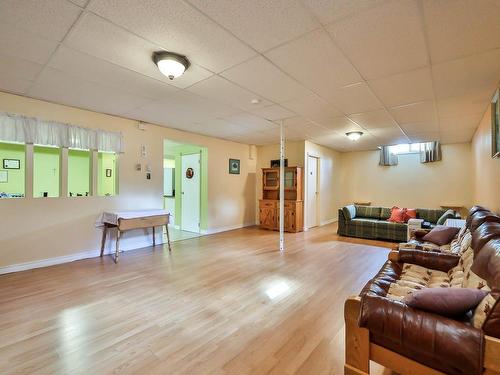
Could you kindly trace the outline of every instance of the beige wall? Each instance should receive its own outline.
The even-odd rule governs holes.
[[[472,163],[474,176],[473,199],[474,203],[482,205],[500,214],[500,158],[494,159],[491,156],[491,113],[488,107],[472,140]]]
[[[148,124],[146,132],[138,130],[136,121],[121,118],[4,93],[0,93],[0,111],[8,112],[79,125],[91,128],[98,128],[122,132],[124,137],[125,153],[119,157],[119,196],[113,197],[52,198],[40,199],[0,199],[0,267],[10,265],[56,257],[68,257],[85,252],[97,253],[101,231],[93,226],[99,213],[108,209],[138,209],[163,207],[163,139],[168,139],[208,147],[208,227],[210,232],[238,227],[255,223],[255,207],[256,161],[249,158],[249,146],[241,144],[184,132]],[[124,247],[148,246],[151,240],[140,231],[125,234]],[[228,172],[228,158],[241,159],[241,175],[231,175]],[[135,171],[135,163],[151,164],[152,170],[152,180],[146,180],[144,173]],[[147,158],[140,158],[140,145],[147,145]]]
[[[472,203],[472,187],[471,146],[469,143],[442,145],[443,161],[424,164],[420,163],[418,154],[411,154],[399,155],[399,162],[398,166],[384,167],[379,165],[379,151],[354,152],[342,153],[342,159],[343,168],[340,182],[343,192],[343,204],[347,204],[357,200],[366,201],[371,201],[373,205],[431,208],[437,208],[442,204],[454,204],[469,207]]]
[[[319,169],[318,173],[319,179],[319,221],[321,225],[334,221],[338,219],[338,209],[342,201],[342,192],[343,188],[339,183],[341,175],[341,153],[320,145],[307,141],[305,143],[305,157],[307,161],[307,155],[319,157]],[[305,191],[305,197],[307,193],[307,185]],[[305,208],[307,211],[307,203]]]

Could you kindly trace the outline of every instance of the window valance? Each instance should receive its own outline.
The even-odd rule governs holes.
[[[51,121],[47,121],[15,114],[4,113],[0,112],[0,141],[12,142],[74,148],[95,150],[113,152],[119,153],[123,152],[123,142],[121,133],[106,131],[98,129],[90,129],[68,124]]]

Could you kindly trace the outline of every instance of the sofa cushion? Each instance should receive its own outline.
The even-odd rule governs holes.
[[[439,209],[433,209],[417,208],[417,218],[424,219],[422,220],[427,221],[433,224],[436,224],[438,220],[446,211],[447,210]]]
[[[452,227],[448,227],[439,225],[434,228],[427,234],[423,238],[423,240],[437,244],[439,246],[444,245],[450,243],[453,238],[458,234],[460,228]]]
[[[369,218],[377,219],[377,221],[380,217],[380,215],[381,207],[367,206],[355,205],[356,211],[356,217]]]
[[[412,239],[407,242],[402,243],[398,244],[398,250],[419,250],[439,252],[451,252],[451,244],[447,244],[440,246],[433,243],[420,240],[416,239]]]
[[[342,208],[343,213],[346,220],[351,220],[356,217],[356,209],[354,205],[347,205]]]
[[[380,218],[382,220],[386,220],[390,218],[391,214],[391,208],[387,207],[381,207]]]
[[[484,222],[475,230],[473,236],[472,234],[472,239],[471,246],[474,250],[474,252],[476,255],[489,240],[496,238],[500,238],[500,223],[492,222]]]
[[[470,225],[470,229],[471,233],[474,233],[476,229],[484,223],[487,222],[500,222],[500,216],[494,214],[488,211],[479,211],[472,216]]]
[[[406,238],[407,229],[407,225],[403,223],[396,223],[385,221],[380,220],[375,222],[375,238],[381,238],[386,239],[397,240],[400,238]]]
[[[458,317],[463,315],[472,309],[475,309],[478,305],[489,293],[483,290],[467,288],[454,288],[450,289],[436,288],[429,288],[423,290],[417,291],[405,297],[404,301],[408,306],[450,317]]]
[[[416,219],[417,217],[416,209],[411,208],[407,208],[406,207],[404,220],[407,224],[410,219]]]
[[[450,219],[455,217],[455,213],[453,210],[449,209],[444,213],[444,214],[440,216],[436,223],[438,225],[444,225],[447,219]]]

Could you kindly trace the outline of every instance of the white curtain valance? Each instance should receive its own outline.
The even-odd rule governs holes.
[[[121,133],[105,131],[98,129],[89,129],[73,125],[37,119],[14,114],[4,113],[0,113],[0,141],[24,143],[53,146],[95,150],[113,152],[119,153],[123,151],[123,143]]]

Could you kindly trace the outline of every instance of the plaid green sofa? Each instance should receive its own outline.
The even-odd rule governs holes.
[[[391,212],[391,208],[387,207],[349,205],[339,209],[338,232],[338,234],[344,236],[372,239],[378,239],[402,242],[407,240],[407,224],[388,222],[387,220],[390,216]],[[417,217],[431,223],[431,226],[435,226],[440,217],[448,210],[440,209],[431,209],[417,208]],[[451,217],[459,217],[455,212]]]

